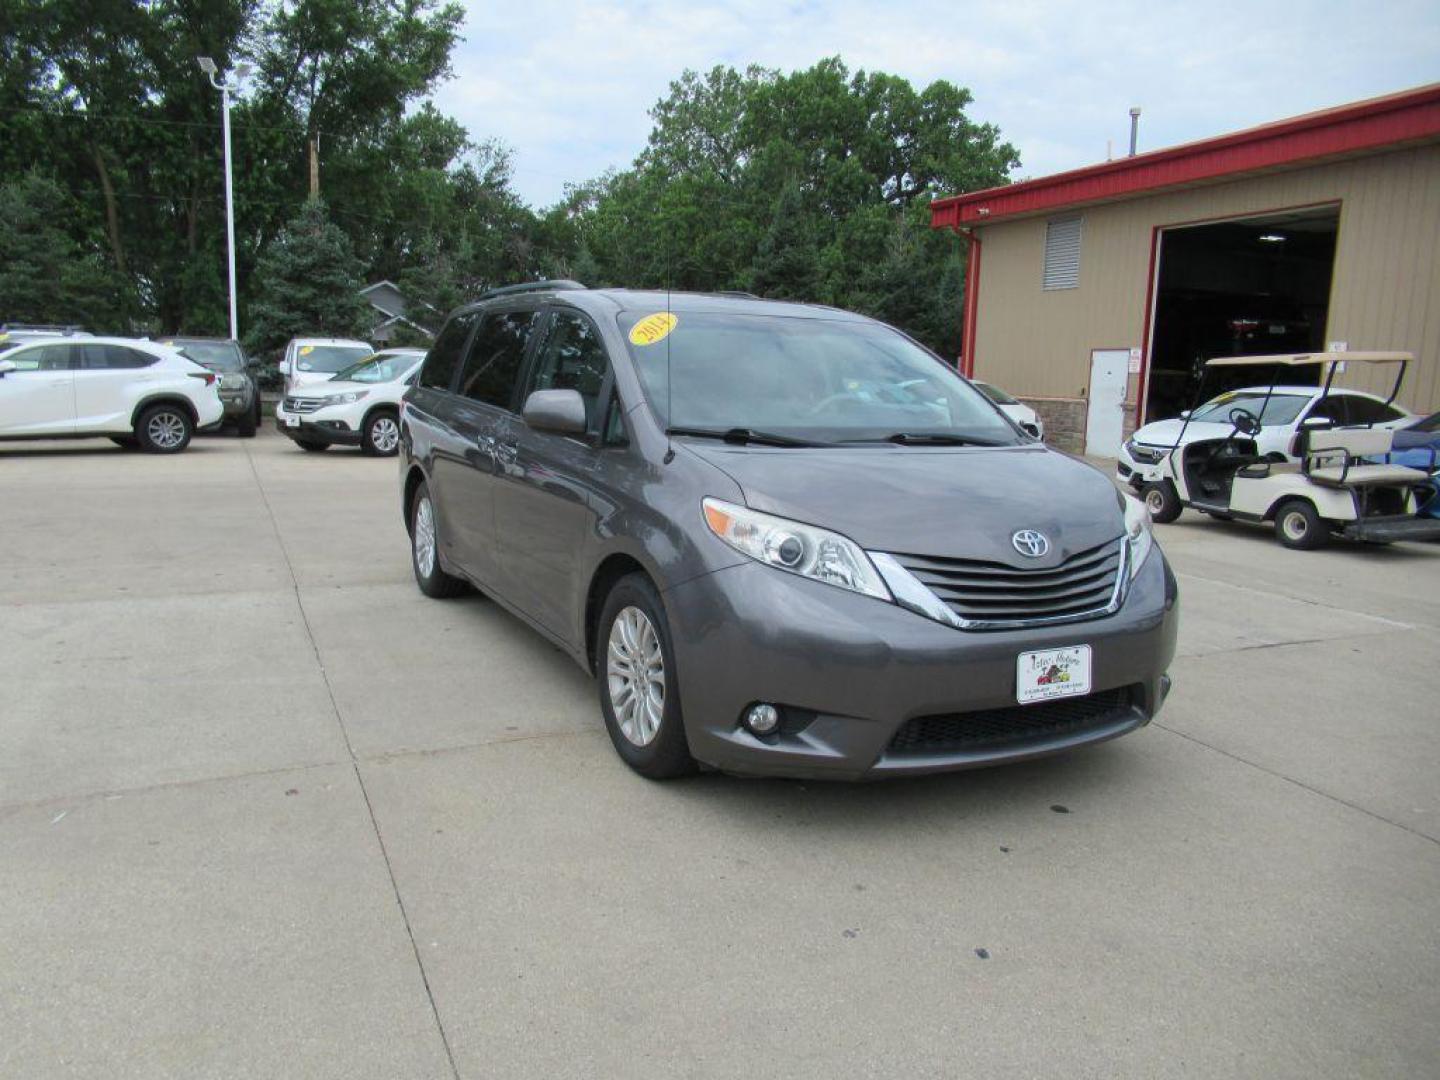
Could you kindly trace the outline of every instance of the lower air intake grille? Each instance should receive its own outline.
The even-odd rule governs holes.
[[[1041,742],[1118,722],[1126,717],[1138,697],[1136,687],[1125,687],[1078,697],[1067,698],[1030,705],[1015,705],[966,713],[938,714],[913,718],[902,727],[891,742],[890,752],[897,755],[979,751],[995,748],[1011,748],[1033,742]]]

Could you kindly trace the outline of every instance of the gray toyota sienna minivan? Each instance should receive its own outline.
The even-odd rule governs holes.
[[[401,407],[401,501],[419,588],[437,599],[476,586],[595,673],[605,725],[621,758],[646,777],[679,776],[703,764],[734,773],[851,778],[927,773],[1018,760],[1109,739],[1146,724],[1166,696],[1177,628],[1177,587],[1142,506],[1093,468],[1035,442],[934,355],[895,329],[841,310],[734,296],[603,290],[555,282],[495,291],[451,315]]]

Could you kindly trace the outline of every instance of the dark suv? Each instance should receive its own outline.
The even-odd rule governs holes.
[[[402,504],[417,584],[430,597],[454,596],[473,583],[596,674],[604,723],[621,758],[647,777],[679,776],[702,763],[731,771],[849,778],[923,773],[1017,760],[1115,737],[1147,723],[1167,693],[1178,618],[1175,579],[1153,539],[1146,510],[1092,467],[1044,447],[931,352],[893,328],[835,309],[726,296],[595,290],[553,283],[500,292],[452,314],[403,400],[400,419]]]
[[[195,337],[164,338],[162,343],[177,348],[195,362],[217,374],[219,393],[224,410],[223,423],[233,424],[241,437],[254,437],[261,419],[261,397],[253,366],[239,343],[231,339]]]

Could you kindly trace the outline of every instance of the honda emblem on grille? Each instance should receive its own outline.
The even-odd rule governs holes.
[[[1027,529],[1016,531],[1012,536],[1012,544],[1021,555],[1033,558],[1039,558],[1048,553],[1049,547],[1048,539],[1038,531]]]

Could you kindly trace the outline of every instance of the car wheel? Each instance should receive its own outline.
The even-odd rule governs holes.
[[[1142,484],[1141,495],[1153,522],[1161,524],[1171,523],[1179,517],[1183,508],[1173,483],[1170,479]]]
[[[632,574],[620,580],[606,597],[597,629],[597,683],[606,728],[618,754],[632,769],[649,779],[666,779],[694,773],[697,766],[689,750],[682,717],[673,650],[662,603],[650,580],[642,574]]]
[[[111,436],[110,439],[115,445],[123,449],[130,450],[138,449],[139,445],[138,440],[133,436]]]
[[[412,565],[418,586],[426,596],[437,599],[457,597],[467,591],[467,582],[445,572],[440,566],[438,525],[427,484],[421,483],[417,489],[411,504],[410,525]]]
[[[328,450],[330,444],[316,441],[295,439],[295,444],[305,451],[314,452],[322,452]]]
[[[178,453],[187,447],[193,434],[193,424],[187,411],[180,404],[162,403],[143,410],[136,424],[135,435],[139,446],[147,451],[155,453]]]
[[[1312,504],[1304,499],[1292,499],[1282,504],[1276,512],[1274,521],[1277,538],[1281,544],[1289,548],[1303,550],[1313,550],[1324,546],[1329,541],[1329,529]]]
[[[365,420],[362,444],[363,451],[367,454],[375,456],[394,456],[398,450],[400,436],[397,414],[387,409],[374,412]]]
[[[260,421],[260,402],[257,394],[253,407],[246,416],[237,422],[237,434],[241,437],[248,438],[256,435]]]

